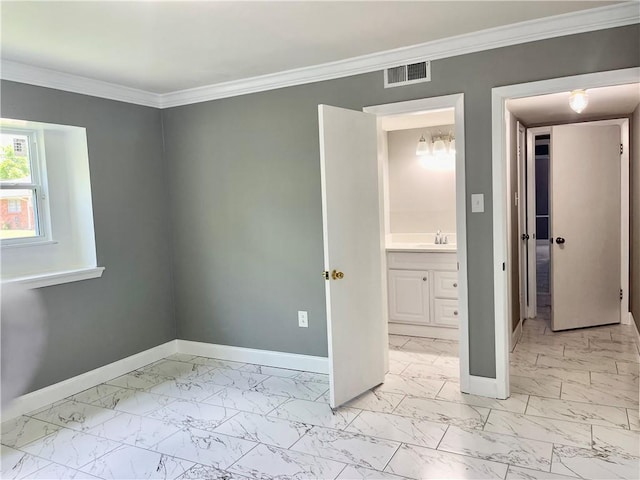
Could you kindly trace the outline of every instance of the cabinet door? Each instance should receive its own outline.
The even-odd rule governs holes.
[[[388,281],[389,283],[389,303],[390,313],[389,317],[390,321],[397,322],[417,324],[430,324],[429,301],[429,275],[427,271],[398,270],[390,269]]]
[[[434,271],[434,296],[437,298],[445,298],[458,299],[458,276],[457,272],[441,271]]]
[[[436,298],[434,301],[434,323],[439,326],[457,327],[459,322],[458,318],[459,314],[458,309],[458,304],[457,300],[440,299]]]

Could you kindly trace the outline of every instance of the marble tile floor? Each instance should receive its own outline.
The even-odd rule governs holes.
[[[457,342],[397,336],[390,336],[390,371],[384,383],[334,412],[328,406],[328,379],[325,375],[178,354],[1,425],[1,479],[248,479],[450,479],[567,479],[571,478],[640,479],[640,422],[638,418],[638,347],[630,329],[622,325],[554,334],[544,319],[525,322],[523,335],[512,354],[512,397],[503,401],[459,393]]]

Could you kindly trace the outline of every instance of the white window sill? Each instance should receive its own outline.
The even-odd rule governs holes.
[[[103,267],[90,267],[80,269],[45,273],[41,274],[4,279],[2,283],[16,284],[23,285],[30,289],[38,288],[62,284],[101,277],[105,268]]]

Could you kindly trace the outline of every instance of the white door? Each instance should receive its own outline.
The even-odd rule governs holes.
[[[415,324],[425,325],[430,323],[430,314],[429,275],[428,271],[402,270],[390,269],[388,274],[389,290],[389,320],[394,321]]]
[[[519,282],[520,304],[520,319],[524,319],[528,317],[528,306],[529,302],[528,291],[528,248],[530,241],[530,234],[528,233],[527,216],[526,160],[525,128],[518,122],[517,125],[517,166],[518,188],[518,234],[520,239],[518,256],[519,262]]]
[[[378,193],[379,177],[376,116],[324,105],[319,105],[319,117],[325,269],[328,274],[326,289],[329,360],[330,366],[330,404],[334,409],[385,380],[384,350],[386,345],[383,305],[382,259],[384,252],[382,221]]]
[[[598,125],[583,124],[552,127],[551,136],[551,234],[553,240],[551,256],[552,327],[553,331],[615,323],[620,322],[620,304],[619,293],[621,277],[620,269],[621,247],[621,182],[620,127],[616,125]]]
[[[526,293],[527,301],[527,314],[526,318],[535,318],[537,314],[537,269],[536,258],[537,254],[536,209],[536,182],[535,171],[536,173],[535,134],[530,130],[526,131],[527,141],[526,151],[524,156],[525,160],[524,173],[524,206],[525,210],[524,217],[524,233],[529,237],[526,243],[526,259],[527,263],[526,270],[527,276],[526,281],[527,289]]]

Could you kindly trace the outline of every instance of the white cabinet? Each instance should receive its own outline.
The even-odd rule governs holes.
[[[395,321],[399,321],[418,324],[430,324],[430,312],[429,271],[397,270],[389,270],[388,280],[389,284],[389,301],[390,317]]]
[[[391,333],[438,338],[457,339],[457,331],[459,314],[458,307],[458,281],[456,252],[406,252],[389,251],[388,257],[389,327]]]

